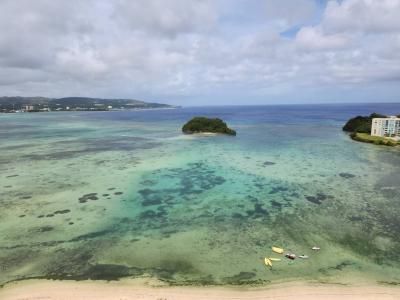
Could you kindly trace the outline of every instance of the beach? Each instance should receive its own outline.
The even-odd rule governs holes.
[[[154,280],[146,279],[135,279],[113,282],[85,281],[81,282],[69,281],[55,281],[37,280],[17,282],[5,286],[0,292],[0,300],[35,300],[39,299],[56,300],[78,300],[82,299],[117,300],[184,300],[188,299],[197,300],[212,300],[237,299],[254,300],[258,299],[311,300],[323,299],[332,300],[372,300],[376,299],[383,300],[392,300],[400,298],[400,288],[373,284],[348,286],[336,284],[306,283],[291,283],[277,284],[266,287],[194,287],[190,286],[176,287],[170,287]]]

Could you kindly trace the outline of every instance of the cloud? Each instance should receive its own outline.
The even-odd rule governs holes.
[[[341,34],[333,34],[327,35],[322,32],[321,28],[309,27],[304,27],[297,33],[296,38],[296,42],[299,48],[307,50],[330,50],[330,51],[338,49],[344,49],[348,43],[348,39],[345,35]]]
[[[114,8],[113,18],[123,22],[123,25],[127,25],[131,30],[149,32],[154,34],[167,35],[173,37],[179,34],[206,30],[213,26],[216,19],[216,14],[214,1],[208,0],[194,0],[190,1],[184,0],[138,0],[134,1],[126,0],[118,0]]]
[[[323,19],[323,26],[328,31],[354,31],[356,30],[371,34],[372,33],[377,33],[398,32],[400,29],[400,0],[347,0],[342,2],[333,1],[329,1],[326,8]]]
[[[354,0],[330,1],[322,6],[313,0],[284,1],[260,0],[243,1],[179,0],[118,0],[114,1],[100,0],[35,0],[2,0],[0,4],[0,27],[8,29],[0,31],[0,83],[3,94],[58,96],[78,95],[106,97],[132,97],[186,104],[229,103],[236,100],[238,104],[269,102],[272,96],[274,101],[294,101],[298,99],[325,100],[328,91],[343,91],[346,86],[354,91],[346,101],[353,101],[357,92],[360,99],[372,99],[374,95],[369,88],[373,84],[380,93],[374,96],[395,101],[395,91],[400,92],[399,78],[400,62],[400,0]],[[295,26],[297,33],[290,37],[281,34],[282,30],[290,29]],[[390,93],[382,93],[386,88]]]
[[[316,1],[304,0],[298,0],[294,1],[290,0],[285,0],[275,1],[265,0],[264,3],[265,14],[268,19],[272,20],[279,21],[283,28],[289,27],[301,24],[306,22],[310,22],[317,14],[318,8]]]

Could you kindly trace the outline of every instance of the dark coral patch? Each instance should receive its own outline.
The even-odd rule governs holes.
[[[66,210],[58,210],[53,213],[54,215],[59,214],[65,214],[71,212],[69,209],[64,209]]]
[[[144,206],[157,205],[163,203],[169,204],[173,203],[174,199],[174,194],[178,193],[178,189],[169,189],[157,190],[147,189],[143,189],[138,192],[143,197],[142,204]]]
[[[315,195],[317,196],[306,196],[306,199],[310,202],[314,203],[315,204],[320,204],[324,201],[328,199],[334,198],[333,197],[333,196],[322,194],[324,193],[319,193]]]
[[[93,266],[88,270],[87,274],[88,274],[90,279],[97,280],[116,280],[122,277],[124,277],[130,275],[129,267],[123,265],[103,264],[98,264]]]
[[[269,193],[270,194],[275,194],[280,192],[284,192],[288,191],[288,188],[283,186],[274,186]]]
[[[114,195],[122,195],[124,193],[122,192],[115,192]]]
[[[281,208],[282,206],[282,204],[274,200],[272,202],[271,200],[271,205],[276,208]]]
[[[142,198],[142,205],[146,206],[163,204],[174,205],[177,199],[184,199],[188,201],[192,201],[197,198],[196,196],[219,185],[222,185],[226,180],[224,177],[216,175],[214,170],[209,168],[207,164],[200,162],[195,163],[189,163],[186,168],[171,168],[159,170],[153,172],[161,177],[166,178],[171,182],[170,186],[166,186],[158,187],[158,182],[151,180],[153,184],[153,188],[145,188],[139,191],[139,193]],[[142,181],[148,183],[150,179]]]
[[[233,276],[224,278],[224,281],[230,284],[244,284],[249,283],[250,279],[252,282],[252,279],[257,275],[253,272],[241,272]]]
[[[265,161],[263,164],[263,166],[269,166],[274,165],[277,163],[270,161]]]
[[[98,200],[97,193],[88,193],[90,194],[86,194],[79,198],[79,202],[81,203],[85,203],[89,200]]]
[[[349,220],[354,222],[358,222],[363,220],[364,219],[360,216],[353,216],[349,217]]]
[[[159,199],[146,199],[142,201],[142,205],[144,206],[148,206],[157,205],[161,204],[163,202]]]
[[[38,232],[46,232],[51,231],[55,228],[52,226],[46,225],[48,226],[45,226],[38,228]]]
[[[144,197],[146,197],[150,195],[155,192],[155,191],[146,188],[146,189],[139,190],[138,192]]]
[[[252,202],[258,202],[259,200],[259,199],[253,196],[249,195],[247,195],[246,198]]]
[[[145,180],[139,183],[142,185],[149,186],[156,184],[157,182],[153,180]]]
[[[239,213],[233,213],[232,216],[232,218],[237,219],[241,219],[245,218],[245,216]]]
[[[92,232],[75,237],[68,241],[72,242],[83,241],[84,241],[88,240],[102,236],[107,235],[115,231],[114,229],[105,229],[105,230],[94,232]]]
[[[146,219],[158,219],[163,217],[167,215],[166,209],[160,208],[156,211],[158,212],[151,210],[147,210],[143,212],[139,215],[139,218],[143,220]]]
[[[356,175],[349,173],[339,173],[339,176],[343,178],[348,179],[356,177]]]
[[[35,153],[22,156],[23,158],[33,160],[56,160],[65,159],[98,153],[112,151],[132,151],[138,149],[150,149],[161,146],[161,144],[150,139],[137,137],[129,137],[123,136],[125,137],[98,138],[100,139],[95,138],[85,139],[84,142],[82,140],[68,141],[69,150],[51,151],[44,153],[37,154]],[[61,142],[57,144],[67,144],[66,140]],[[75,132],[80,132],[83,130],[75,130]],[[68,134],[72,132],[71,130]]]
[[[151,210],[147,210],[147,211],[142,212],[139,217],[142,219],[149,219],[154,218],[158,215],[157,214],[156,212]]]
[[[195,269],[191,262],[186,260],[168,259],[169,260],[164,260],[160,262],[160,265],[161,269],[168,271],[171,273],[178,273],[187,274],[194,273]]]
[[[175,229],[166,229],[168,230],[163,230],[161,233],[164,238],[169,238],[171,235],[179,232],[179,230]]]
[[[268,217],[269,215],[268,211],[264,209],[260,203],[255,203],[254,205],[254,209],[252,210],[246,210],[247,216],[254,218]]]

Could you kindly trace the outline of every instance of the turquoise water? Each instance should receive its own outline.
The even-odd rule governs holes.
[[[341,126],[349,117],[374,111],[391,114],[400,113],[400,104],[374,105],[346,105],[188,108],[171,110],[121,112],[96,112],[16,114],[0,115],[0,268],[0,284],[25,278],[110,279],[148,275],[176,284],[242,284],[304,279],[344,283],[366,278],[382,282],[400,283],[400,150],[354,142],[341,131]],[[239,133],[236,137],[226,136],[204,137],[182,135],[180,129],[186,120],[195,115],[219,116]],[[308,254],[310,259],[275,262],[272,269],[265,268],[263,257],[273,256],[269,248],[274,245],[297,254]],[[322,247],[317,254],[309,249],[313,246]]]

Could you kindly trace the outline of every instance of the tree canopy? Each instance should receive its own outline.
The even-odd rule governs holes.
[[[371,131],[372,123],[372,119],[375,118],[386,118],[387,116],[376,113],[373,113],[369,116],[358,116],[350,119],[343,127],[343,131],[351,132],[368,133],[368,135]]]
[[[224,121],[218,118],[196,117],[189,121],[182,127],[182,131],[187,134],[198,133],[206,132],[217,133],[232,135],[236,135],[236,130],[230,129]]]

